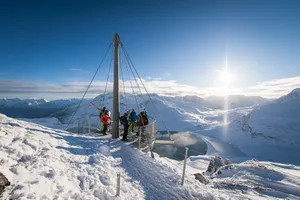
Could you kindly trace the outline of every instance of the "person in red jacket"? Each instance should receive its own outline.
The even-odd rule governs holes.
[[[102,132],[104,136],[105,134],[106,136],[106,132],[110,123],[111,118],[109,116],[108,110],[106,110],[105,109],[104,114],[101,115],[101,121],[104,127]]]

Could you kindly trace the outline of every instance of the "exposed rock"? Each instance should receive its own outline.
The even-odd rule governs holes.
[[[214,156],[210,161],[209,165],[207,170],[201,174],[202,173],[198,173],[194,174],[196,180],[198,180],[202,183],[205,184],[209,183],[209,179],[205,177],[207,176],[210,176],[215,173],[221,173],[220,167],[221,168],[223,166],[228,165],[228,167],[231,163],[232,162],[228,159],[224,159],[219,156]]]
[[[225,165],[227,165],[231,164],[231,161],[228,159],[224,159],[219,156],[214,156],[216,157],[213,157],[210,161],[207,171],[206,170],[205,174],[210,175],[214,173],[221,167]],[[222,171],[217,171],[220,172]]]
[[[3,192],[5,187],[10,185],[10,183],[6,177],[0,172],[0,196]]]
[[[205,176],[200,173],[195,173],[197,174],[194,174],[196,180],[199,180],[201,183],[206,184],[210,181],[207,180],[207,178],[205,178]]]

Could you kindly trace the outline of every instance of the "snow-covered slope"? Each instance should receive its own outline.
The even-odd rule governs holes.
[[[71,134],[67,132],[48,128],[38,125],[13,119],[0,114],[0,170],[9,180],[11,184],[2,195],[2,199],[78,199],[83,200],[106,199],[151,199],[155,200],[168,199],[210,199],[274,199],[278,198],[299,199],[300,183],[299,167],[291,165],[285,165],[277,163],[270,163],[251,161],[233,165],[224,169],[222,174],[214,176],[206,186],[195,179],[193,173],[202,172],[206,169],[209,161],[209,156],[198,156],[189,158],[185,179],[184,186],[180,186],[183,162],[161,158],[156,153],[154,160],[147,153],[143,153],[118,140],[112,140],[110,136],[96,137],[89,135],[83,135]],[[120,196],[116,198],[117,173],[121,174],[121,181]]]
[[[38,124],[44,126],[51,128],[64,130],[65,126],[66,128],[65,124],[62,124],[57,118],[53,117],[48,117],[50,118],[36,118],[32,119],[24,118],[26,119],[19,118],[19,120],[25,121]]]
[[[1,123],[0,138],[1,172],[5,174],[12,184],[4,194],[4,199],[80,199],[84,200],[101,199],[207,199],[213,199],[221,194],[214,193],[197,181],[191,176],[186,177],[186,183],[185,187],[180,187],[180,176],[181,172],[162,163],[154,161],[150,156],[136,151],[120,141],[113,140],[108,136],[103,138],[70,134],[66,132],[52,129],[33,124],[12,119],[1,115],[0,122]],[[121,197],[115,197],[116,191],[117,172],[121,174]]]
[[[269,160],[288,163],[300,164],[300,97],[294,93],[300,90],[294,90],[289,94],[271,103],[261,106],[253,111],[249,114],[233,122],[229,125],[224,127],[209,131],[203,131],[202,134],[214,136],[226,142],[235,144],[237,146],[245,153],[250,156],[265,160]]]

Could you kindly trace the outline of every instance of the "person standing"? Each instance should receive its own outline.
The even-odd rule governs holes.
[[[137,119],[137,115],[134,109],[132,109],[132,112],[130,114],[130,124],[131,122],[130,126],[130,130],[129,128],[130,132],[132,132],[134,131],[134,129]]]
[[[103,129],[102,131],[103,135],[107,135],[106,132],[110,123],[111,118],[110,118],[108,114],[108,110],[106,110],[105,109],[104,114],[101,115],[101,121],[103,125]]]
[[[103,107],[103,109],[99,108],[98,106],[91,102],[92,105],[99,110],[99,119],[101,123],[102,121],[102,116],[104,113],[106,109],[106,107]],[[103,131],[104,127],[103,122],[102,125],[100,129],[98,130]]]
[[[141,131],[142,135],[143,135],[145,131],[148,124],[148,117],[145,113],[145,111],[143,111],[138,115],[138,119],[136,124],[138,127],[138,131],[136,135],[139,136],[139,131]]]
[[[124,129],[122,141],[128,141],[127,137],[128,133],[129,126],[128,113],[126,112],[120,119],[122,126],[123,124]]]

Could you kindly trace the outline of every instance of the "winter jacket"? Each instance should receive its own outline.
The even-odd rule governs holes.
[[[103,124],[104,125],[109,125],[110,123],[111,118],[107,115],[103,114],[101,116],[101,121]]]
[[[143,114],[139,114],[137,123],[135,124],[138,126],[144,126],[148,125],[148,119],[147,115]]]
[[[132,122],[136,122],[137,120],[137,116],[136,112],[131,112],[130,115],[130,121]]]
[[[124,115],[120,118],[122,118],[122,124],[125,128],[125,126],[129,126],[129,122],[127,117],[128,116]]]

